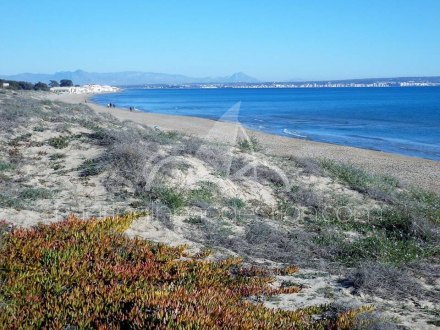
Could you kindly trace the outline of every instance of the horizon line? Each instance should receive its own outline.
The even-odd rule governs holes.
[[[279,82],[291,82],[289,83],[302,82],[344,81],[357,80],[364,80],[387,79],[419,78],[436,78],[440,77],[440,74],[420,75],[407,75],[403,74],[394,76],[387,76],[343,78],[299,79],[284,79],[280,80],[274,79],[262,79],[248,74],[243,71],[236,71],[231,74],[215,75],[194,76],[178,73],[168,73],[156,71],[130,70],[106,71],[88,71],[81,69],[74,70],[65,70],[55,71],[51,73],[43,72],[23,72],[11,74],[0,74],[3,77],[9,77],[23,75],[27,74],[32,75],[52,75],[60,73],[68,73],[81,72],[99,74],[108,74],[127,73],[132,72],[141,73],[158,74],[174,76],[182,76],[195,79],[199,78],[202,79],[213,78],[230,77],[237,74],[242,74],[247,76],[250,78],[258,80],[258,82],[254,82],[252,83]]]

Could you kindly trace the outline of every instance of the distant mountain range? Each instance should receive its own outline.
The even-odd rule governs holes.
[[[9,80],[26,81],[36,83],[40,81],[46,83],[52,80],[70,79],[75,84],[83,85],[84,84],[105,84],[119,86],[154,84],[175,84],[208,83],[255,83],[260,81],[241,72],[235,73],[230,76],[222,77],[208,77],[200,78],[190,77],[183,75],[159,73],[133,71],[106,73],[100,73],[88,72],[81,70],[75,71],[67,71],[57,72],[53,74],[43,74],[25,73],[14,75],[0,75],[0,78]]]
[[[229,76],[221,77],[191,77],[183,75],[135,71],[131,71],[104,73],[87,72],[82,70],[74,71],[62,71],[51,74],[22,73],[15,75],[0,75],[0,79],[23,81],[34,83],[41,82],[48,83],[52,80],[60,81],[62,79],[68,79],[72,80],[74,84],[82,85],[87,84],[101,84],[117,86],[136,86],[160,84],[167,85],[198,84],[232,84],[236,83],[253,84],[261,83],[261,81],[242,72],[235,73]],[[364,84],[385,82],[397,84],[396,83],[412,81],[413,82],[421,82],[440,83],[440,76],[432,76],[428,77],[405,77],[383,78],[350,79],[338,80],[292,80],[284,82],[286,83],[315,83],[322,84],[330,82],[335,84],[360,83]]]

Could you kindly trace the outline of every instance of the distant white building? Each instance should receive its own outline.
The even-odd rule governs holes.
[[[82,88],[84,88],[87,94],[88,93],[100,93],[115,92],[119,91],[119,88],[107,85],[103,85],[92,84],[88,85],[83,85]]]
[[[8,88],[10,84],[5,82],[3,82],[2,85],[3,88]]]
[[[87,94],[104,93],[108,93],[115,92],[119,91],[119,88],[111,86],[105,85],[89,84],[91,85],[85,85],[78,87],[54,87],[50,88],[50,91],[56,93],[80,94]]]

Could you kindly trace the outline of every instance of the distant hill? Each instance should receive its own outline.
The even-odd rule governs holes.
[[[80,85],[93,83],[98,84],[106,84],[119,86],[151,84],[174,84],[197,83],[236,83],[240,82],[247,83],[259,82],[256,78],[251,77],[241,72],[232,74],[231,76],[221,77],[208,77],[198,78],[175,74],[171,74],[131,71],[107,73],[101,73],[87,72],[80,69],[75,71],[67,71],[57,72],[53,74],[45,74],[25,73],[14,75],[0,75],[0,78],[11,80],[23,81],[27,81],[35,83],[40,81],[47,83],[51,80],[71,79],[76,84]]]

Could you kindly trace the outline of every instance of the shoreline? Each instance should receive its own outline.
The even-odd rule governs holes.
[[[99,113],[109,113],[121,120],[128,120],[154,128],[156,127],[166,131],[176,131],[219,142],[230,143],[232,138],[235,140],[237,131],[242,129],[250,136],[254,136],[260,143],[268,155],[276,156],[306,158],[325,158],[341,162],[350,163],[356,166],[378,174],[393,176],[399,179],[403,184],[407,184],[422,188],[433,192],[440,193],[440,162],[433,160],[394,154],[379,151],[306,140],[276,135],[244,128],[238,123],[219,121],[197,117],[141,112],[133,112],[120,108],[109,108],[89,101],[93,94],[82,95],[78,94],[63,94],[59,95],[50,95],[48,99],[59,101],[72,104],[86,103],[90,108]]]

